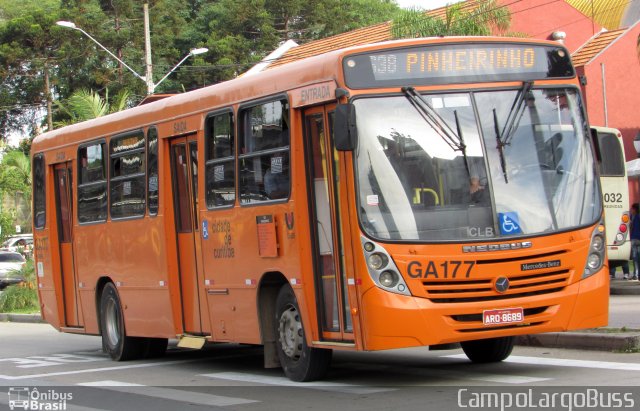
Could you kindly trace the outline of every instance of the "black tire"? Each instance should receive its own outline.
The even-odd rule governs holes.
[[[466,355],[472,362],[479,363],[489,363],[502,361],[509,357],[514,347],[515,337],[500,337],[496,338],[478,340],[461,342],[462,349]]]
[[[100,307],[100,312],[101,330],[103,350],[115,361],[123,361],[137,359],[143,356],[147,342],[145,338],[127,336],[126,333],[122,309],[117,290],[113,283],[107,283],[104,288],[101,296]]]
[[[307,345],[298,305],[292,289],[288,285],[281,287],[276,300],[275,323],[276,348],[280,363],[286,376],[293,381],[301,382],[317,380],[325,376],[331,363],[332,351],[327,349],[312,348]]]
[[[168,339],[164,338],[146,338],[144,351],[143,356],[145,358],[158,358],[164,356],[166,352],[168,345]]]

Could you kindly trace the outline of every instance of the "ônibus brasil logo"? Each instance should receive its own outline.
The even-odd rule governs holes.
[[[20,387],[11,387],[8,392],[9,406],[11,410],[20,409],[26,410],[51,411],[61,411],[67,409],[67,401],[72,400],[73,394],[69,392],[60,392],[53,389],[48,389],[42,392],[36,388]]]

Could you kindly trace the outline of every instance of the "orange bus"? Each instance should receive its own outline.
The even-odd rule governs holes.
[[[455,37],[396,41],[338,50],[39,135],[33,142],[33,209],[36,269],[43,318],[62,332],[101,335],[104,349],[116,361],[163,354],[169,339],[179,339],[179,346],[198,348],[211,341],[264,345],[264,367],[282,367],[288,377],[299,382],[321,378],[330,364],[332,350],[377,350],[421,346],[442,348],[459,342],[472,362],[500,361],[510,355],[516,335],[604,326],[608,317],[608,281],[601,198],[585,111],[568,51],[558,43],[520,39]]]

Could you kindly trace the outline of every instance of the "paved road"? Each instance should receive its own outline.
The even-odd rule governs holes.
[[[610,302],[609,327],[623,327],[640,329],[640,295],[612,295],[610,298]]]
[[[201,351],[188,351],[171,348],[163,359],[114,363],[102,353],[99,337],[60,334],[45,324],[0,323],[0,409],[8,408],[9,401],[17,399],[18,389],[34,390],[53,396],[71,395],[67,408],[85,411],[134,409],[155,411],[168,410],[317,410],[338,409],[346,411],[375,410],[447,410],[459,408],[458,401],[468,401],[474,391],[489,392],[527,393],[530,388],[537,395],[552,392],[576,391],[584,397],[587,387],[630,395],[636,410],[640,402],[640,353],[621,354],[558,349],[518,347],[505,363],[481,365],[469,363],[460,350],[432,351],[422,348],[370,353],[339,352],[334,355],[332,368],[326,380],[308,384],[293,383],[283,377],[281,370],[264,370],[261,348],[233,345],[213,345]]]

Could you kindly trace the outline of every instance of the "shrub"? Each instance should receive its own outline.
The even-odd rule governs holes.
[[[7,287],[0,295],[0,312],[30,311],[28,310],[38,311],[40,307],[37,292],[36,279],[33,261],[31,259],[20,269],[15,271],[25,278],[25,282]]]

